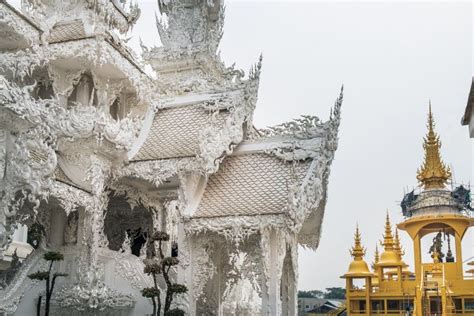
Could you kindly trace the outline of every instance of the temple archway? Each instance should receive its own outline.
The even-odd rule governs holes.
[[[121,195],[110,197],[105,217],[104,226],[104,232],[107,239],[109,249],[116,251],[120,250],[127,237],[129,239],[132,255],[140,256],[141,252],[145,251],[144,247],[149,237],[153,230],[153,217],[150,211],[140,204],[132,208],[125,196]]]

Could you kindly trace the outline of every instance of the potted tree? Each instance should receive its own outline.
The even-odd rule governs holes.
[[[38,271],[27,276],[33,280],[46,281],[46,289],[45,296],[46,294],[45,307],[45,316],[49,316],[50,306],[50,302],[54,288],[55,284],[57,278],[67,276],[67,274],[63,273],[53,273],[51,276],[51,273],[54,262],[64,260],[64,255],[58,252],[46,252],[43,256],[44,260],[49,261],[49,267],[47,271]],[[41,309],[42,295],[38,296],[37,311],[37,316],[40,316]]]
[[[157,230],[151,237],[150,241],[153,245],[156,241],[158,244],[157,250],[158,254],[151,257],[144,261],[145,264],[144,273],[152,276],[154,283],[153,287],[144,288],[142,291],[143,296],[151,299],[153,306],[153,316],[160,316],[162,306],[163,308],[163,316],[181,316],[185,315],[184,311],[177,308],[171,310],[171,306],[174,296],[187,292],[186,286],[178,283],[173,283],[170,278],[169,272],[172,267],[178,265],[179,261],[178,258],[171,256],[165,256],[163,252],[163,243],[168,242],[170,238],[168,234]],[[166,288],[164,302],[161,301],[161,291],[158,285],[158,279],[160,276],[165,280]]]

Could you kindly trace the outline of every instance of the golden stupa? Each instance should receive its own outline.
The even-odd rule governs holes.
[[[361,238],[360,231],[357,225],[356,230],[354,237],[354,246],[350,249],[350,253],[354,260],[350,263],[348,271],[343,277],[362,277],[371,276],[374,274],[370,270],[367,263],[365,262],[363,258],[366,252],[364,248],[362,247],[361,242]]]
[[[384,240],[382,244],[385,250],[381,253],[379,261],[376,265],[376,267],[393,267],[402,266],[402,263],[397,252],[395,248],[395,241],[392,234],[392,230],[390,222],[389,214],[387,213],[386,217],[385,228]]]

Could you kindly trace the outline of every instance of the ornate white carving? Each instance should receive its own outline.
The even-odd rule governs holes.
[[[129,282],[134,291],[153,284],[151,278],[143,274],[142,258],[146,256],[145,246],[140,252],[141,259],[130,252],[134,241],[127,235],[120,251],[111,251],[103,229],[111,196],[125,196],[132,209],[144,207],[150,213],[154,230],[166,230],[178,245],[179,267],[172,271],[173,282],[184,283],[190,290],[174,302],[190,314],[213,312],[224,304],[228,313],[236,313],[238,306],[228,301],[244,297],[238,292],[245,289],[253,293],[244,299],[260,297],[263,303],[261,312],[278,315],[282,309],[279,288],[283,270],[291,263],[293,276],[297,278],[297,243],[313,248],[317,247],[324,210],[329,172],[336,148],[342,98],[342,90],[327,122],[308,116],[264,130],[253,129],[252,118],[257,100],[262,58],[250,71],[246,79],[243,71],[225,65],[216,53],[222,35],[224,7],[222,0],[158,0],[162,16],[156,22],[164,47],[149,49],[143,46],[143,57],[158,74],[154,82],[146,76],[116,31],[126,32],[140,15],[137,6],[128,1],[104,0],[25,0],[25,10],[44,29],[40,46],[30,28],[36,28],[10,9],[4,20],[11,21],[15,31],[29,42],[29,48],[0,52],[0,223],[10,234],[16,222],[26,221],[35,215],[47,233],[53,228],[47,203],[39,203],[41,199],[53,198],[69,217],[64,226],[66,268],[72,275],[54,297],[54,306],[89,311],[134,307],[135,299],[130,294],[110,290],[104,268]],[[207,179],[220,170],[220,162],[245,140],[247,148],[233,154],[266,153],[293,164],[311,164],[304,179],[288,179],[288,201],[279,214],[201,218],[192,217],[206,191]],[[147,161],[127,162],[127,155],[143,125],[142,115],[174,106],[192,106],[204,108],[210,115],[210,123],[199,131],[199,152],[196,156]],[[48,44],[48,39],[57,22],[71,18],[79,20],[84,27],[84,38]],[[13,302],[9,307],[0,298],[0,307],[13,312],[24,292],[10,288],[3,293]],[[125,118],[113,120],[109,109],[118,99],[129,113]],[[22,205],[27,199],[33,210],[23,210]],[[247,310],[257,314],[258,304]],[[224,123],[213,119],[222,116],[225,111]],[[18,280],[15,285],[23,288],[24,281]],[[55,175],[68,184],[53,180]]]
[[[36,284],[35,282],[31,283],[30,279],[26,276],[29,274],[36,268],[40,270],[46,268],[46,262],[42,258],[44,251],[42,248],[38,248],[23,262],[13,281],[11,282],[9,286],[3,289],[0,289],[0,312],[9,313],[14,313],[26,291]]]
[[[111,289],[103,285],[94,287],[96,288],[92,292],[89,287],[84,287],[80,285],[78,285],[71,287],[64,287],[57,290],[52,299],[52,305],[54,305],[69,308],[73,308],[80,311],[95,310],[104,310],[108,308],[120,308],[133,307],[135,303],[135,300],[132,295],[127,295]]]
[[[19,44],[19,48],[24,48],[23,45],[28,46],[33,45],[37,45],[40,41],[40,29],[29,20],[21,16],[5,2],[2,1],[0,4],[0,20],[4,26],[0,27],[0,33],[2,36],[2,38],[13,40]],[[4,27],[5,31],[1,32]],[[23,40],[27,43],[22,43]]]
[[[187,4],[183,1],[158,0],[161,15],[161,19],[157,17],[157,28],[167,57],[175,57],[174,54],[186,54],[190,55],[197,52],[207,52],[211,54],[215,54],[223,33],[224,8],[223,1],[216,0],[196,1],[191,5]]]
[[[57,21],[81,18],[90,24],[94,22],[98,24],[97,28],[111,29],[115,28],[124,33],[128,31],[135,23],[140,15],[140,10],[137,4],[132,1],[102,0],[88,0],[84,1],[72,0],[67,1],[57,0],[52,1],[36,0],[27,0],[22,2],[22,9],[35,19],[42,22],[43,27],[54,25]]]
[[[129,281],[132,287],[138,290],[140,290],[144,288],[153,286],[153,281],[151,277],[146,275],[143,273],[144,265],[142,261],[137,257],[131,254],[131,241],[127,234],[125,234],[124,242],[120,250],[116,253],[114,255],[115,268],[114,269],[116,275],[120,276]]]
[[[193,285],[192,283],[193,289],[194,301],[196,301],[200,298],[203,293],[203,289],[207,282],[212,276],[216,271],[216,267],[211,258],[213,254],[214,248],[212,241],[205,238],[200,240],[194,244],[195,247],[193,253]]]
[[[285,214],[279,215],[268,215],[246,216],[221,217],[211,218],[184,218],[185,226],[185,230],[187,234],[192,235],[204,234],[214,232],[222,236],[227,240],[232,242],[237,245],[252,235],[262,231],[267,228],[284,229],[291,223]]]

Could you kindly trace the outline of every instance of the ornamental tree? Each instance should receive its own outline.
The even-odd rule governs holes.
[[[51,252],[46,252],[43,256],[44,260],[49,261],[49,267],[47,271],[38,271],[27,276],[31,279],[34,280],[46,281],[46,291],[45,312],[45,316],[49,316],[50,302],[54,288],[55,284],[57,278],[67,276],[67,274],[63,273],[53,273],[51,278],[51,272],[53,265],[55,261],[61,261],[64,259],[64,255],[58,252]],[[37,316],[40,316],[42,298],[41,294],[38,299],[37,308]]]
[[[158,244],[158,254],[148,259],[144,260],[145,265],[144,272],[145,273],[152,276],[154,283],[154,287],[145,288],[141,291],[143,296],[151,299],[153,306],[153,316],[161,316],[161,307],[163,305],[163,316],[184,316],[185,314],[183,310],[177,308],[173,309],[170,309],[174,296],[185,293],[188,291],[185,285],[174,283],[170,280],[169,273],[171,267],[178,265],[179,261],[176,257],[165,257],[163,251],[163,242],[168,242],[170,238],[168,234],[157,230],[151,237],[150,241],[153,245],[156,241]],[[166,291],[164,305],[162,303],[161,298],[161,292],[158,283],[158,279],[160,276],[164,279],[166,286]]]

